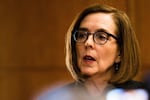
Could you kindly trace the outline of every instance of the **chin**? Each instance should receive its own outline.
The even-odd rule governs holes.
[[[90,77],[95,75],[98,71],[99,70],[95,67],[91,67],[83,66],[81,68],[80,66],[80,71],[83,76],[89,76]]]
[[[90,77],[94,75],[96,73],[91,71],[85,71],[85,70],[81,72],[83,76],[87,76]]]

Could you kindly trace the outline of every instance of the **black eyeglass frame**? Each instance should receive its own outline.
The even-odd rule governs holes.
[[[103,45],[108,41],[109,37],[111,37],[115,39],[117,42],[119,40],[117,36],[115,36],[110,33],[103,31],[98,31],[93,33],[86,31],[82,31],[85,32],[87,35],[86,39],[82,42],[78,42],[75,35],[80,31],[78,30],[77,30],[73,32],[73,37],[74,41],[79,43],[83,43],[88,39],[89,35],[93,35],[93,38],[94,42],[98,44]],[[95,39],[94,38],[94,37],[97,32],[102,32],[106,34],[108,36],[104,43],[97,43]]]

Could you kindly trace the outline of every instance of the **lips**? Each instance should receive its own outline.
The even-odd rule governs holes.
[[[89,61],[96,61],[96,59],[94,57],[87,55],[83,57],[84,60]]]

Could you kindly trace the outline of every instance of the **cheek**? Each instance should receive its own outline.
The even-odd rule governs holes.
[[[84,51],[82,46],[76,46],[76,51],[77,57],[77,61],[81,59],[81,53],[82,55]]]
[[[107,52],[109,51],[105,49],[100,49],[102,50],[98,49],[97,52],[97,56],[100,61],[107,61],[107,59],[111,57],[109,57],[110,55],[111,54]]]
[[[82,55],[80,54],[83,54],[83,48],[82,50],[81,46],[76,46],[76,50],[77,62],[77,66],[80,68],[82,61]]]
[[[116,47],[112,48],[113,47],[107,47],[105,48],[101,48],[101,50],[99,49],[97,49],[97,53],[98,57],[102,62],[103,60],[103,63],[109,63],[113,64],[115,61],[115,59],[117,55],[117,51]]]

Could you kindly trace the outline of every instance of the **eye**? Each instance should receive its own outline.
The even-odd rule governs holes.
[[[106,41],[108,39],[108,35],[104,32],[97,32],[95,35],[95,39],[98,41]]]
[[[77,34],[76,38],[80,40],[81,39],[85,39],[87,36],[87,32],[82,31],[78,31]]]
[[[74,34],[74,40],[77,42],[85,42],[86,38],[87,40],[88,33],[85,31],[76,31]]]

